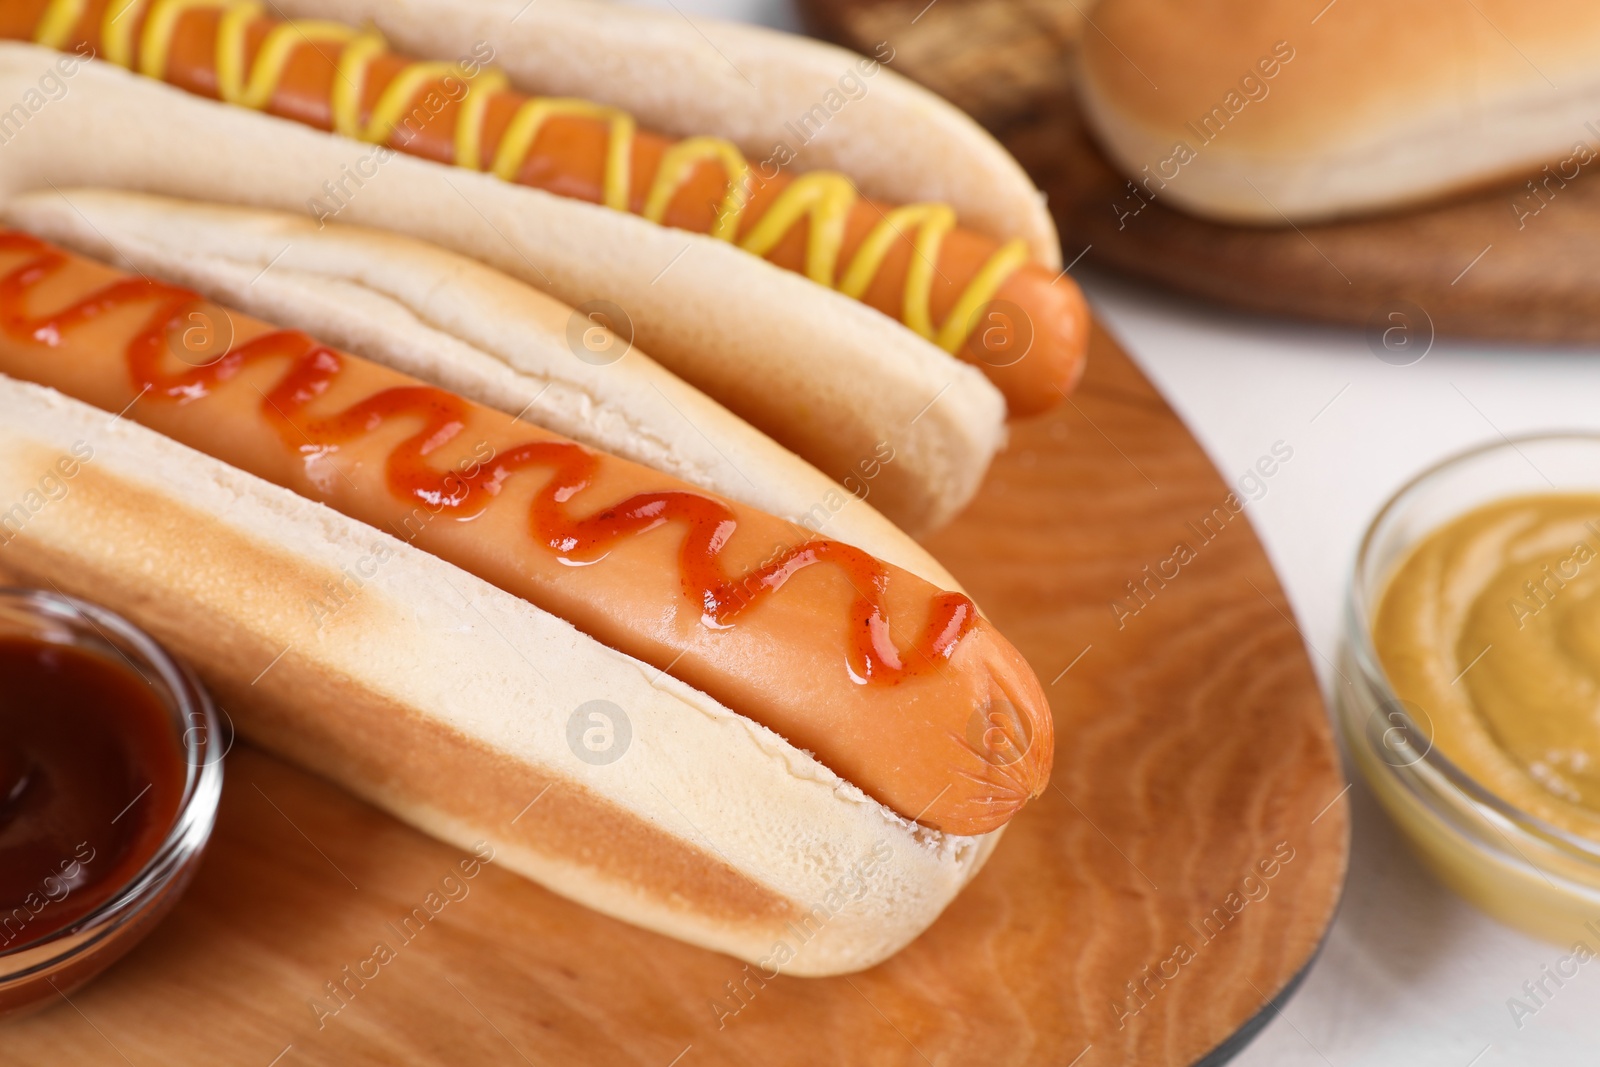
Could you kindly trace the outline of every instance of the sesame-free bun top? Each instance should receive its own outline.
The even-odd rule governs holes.
[[[1580,142],[1600,142],[1600,133],[1585,125],[1600,116],[1600,5],[1569,0],[1477,0],[1456,4],[1433,0],[1337,1],[1327,6],[1297,0],[1103,0],[1093,15],[1101,32],[1084,35],[1080,94],[1090,125],[1116,163],[1154,194],[1196,214],[1232,222],[1280,223],[1358,214],[1420,202],[1570,157]],[[1173,158],[1180,142],[1191,150],[1185,163]]]

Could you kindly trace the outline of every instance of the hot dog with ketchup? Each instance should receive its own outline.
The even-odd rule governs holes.
[[[731,141],[706,135],[676,140],[639,128],[628,113],[591,101],[533,97],[513,90],[502,72],[394,55],[374,32],[325,20],[292,22],[274,18],[255,0],[17,0],[0,17],[0,34],[68,49],[89,49],[112,62],[195,93],[556,193],[638,214],[663,225],[716,236],[869,304],[946,350],[982,367],[1003,392],[1014,415],[1034,414],[1058,403],[1080,374],[1087,337],[1087,311],[1074,285],[1031,257],[1022,238],[1001,241],[959,226],[952,208],[939,202],[898,206],[861,198],[849,177],[830,171],[762,176]],[[450,102],[436,111],[416,108],[415,100],[431,93]]]
[[[1051,727],[1038,684],[1014,650],[894,532],[861,522],[837,540],[774,519],[751,506],[520,424],[524,403],[478,393],[496,412],[437,388],[440,381],[490,383],[427,346],[466,338],[513,367],[517,357],[476,325],[490,283],[375,262],[384,230],[440,245],[564,299],[582,337],[608,324],[847,485],[870,479],[873,502],[910,528],[931,528],[965,505],[1003,436],[1004,399],[980,371],[838,287],[871,239],[844,229],[829,285],[741,247],[816,170],[853,175],[868,205],[944,203],[996,252],[1020,236],[1037,265],[1057,269],[1060,249],[1036,191],[1001,148],[953,109],[885,71],[831,123],[782,185],[755,184],[732,212],[730,143],[754,161],[768,136],[860,57],[758,31],[714,28],[718,56],[704,52],[706,26],[642,13],[622,27],[588,3],[280,0],[276,14],[379,29],[404,53],[452,63],[491,38],[518,91],[603,102],[604,144],[577,119],[562,136],[606,155],[601,171],[570,167],[580,152],[553,152],[541,183],[589,181],[576,197],[493,173],[486,147],[458,152],[458,134],[512,143],[513,123],[539,106],[462,70],[464,96],[368,42],[339,58],[398,67],[352,110],[364,128],[399,100],[437,140],[432,159],[365,142],[26,43],[0,43],[0,96],[28,100],[44,69],[72,82],[5,142],[0,198],[12,219],[149,276],[133,279],[15,238],[0,349],[0,565],[133,616],[197,667],[248,739],[334,780],[412,824],[463,847],[493,839],[499,863],[605,913],[790,974],[832,974],[872,965],[923,931],[986,860],[1006,818],[1049,774]],[[681,175],[716,202],[701,230],[736,216],[733,237],[646,219],[653,188],[676,147],[726,140]],[[67,41],[84,18],[141,19],[125,58],[135,71],[155,6],[56,3],[15,37]],[[422,355],[377,366],[311,339],[365,316]],[[183,199],[297,211],[317,226],[375,236],[313,248],[304,233]],[[261,60],[273,27],[242,6],[167,3],[174,34],[192,9],[232,14]],[[797,241],[803,268],[833,202],[822,196],[764,255]],[[192,314],[232,334],[227,351],[196,358],[185,339]],[[514,112],[502,131],[445,119],[503,94]],[[957,324],[936,287],[949,240],[929,257],[928,326]],[[253,74],[214,47],[187,69],[249,84]],[[939,232],[950,216],[932,212],[932,227],[894,232],[866,287],[884,283],[895,241]],[[629,203],[609,207],[605,165],[627,154]],[[245,303],[279,330],[183,292],[182,285]],[[564,125],[552,118],[528,135],[526,163],[555,143]],[[131,203],[115,191],[72,202],[83,184],[181,198]],[[685,407],[670,434],[694,434],[713,409]],[[26,193],[49,189],[69,208],[52,221]],[[658,196],[661,221],[693,204],[682,188]],[[645,424],[619,435],[659,465]],[[639,115],[634,138],[613,137],[614,109]],[[781,469],[732,455],[745,482]],[[748,92],[727,93],[735,65],[756,74]],[[916,285],[881,305],[902,316]],[[928,574],[924,582],[845,541]],[[776,495],[802,513],[810,490]],[[215,288],[201,279],[214,266],[233,280]],[[637,135],[645,125],[686,141]]]
[[[580,630],[687,682],[781,735],[907,819],[946,833],[973,836],[997,829],[1045,785],[1053,751],[1050,716],[1037,680],[1020,656],[962,594],[944,592],[856,549],[532,427],[386,368],[216,307],[181,287],[112,270],[16,232],[0,233],[0,373],[56,388],[407,540],[575,624]],[[194,314],[228,321],[232,345],[197,367],[178,356],[174,341]]]

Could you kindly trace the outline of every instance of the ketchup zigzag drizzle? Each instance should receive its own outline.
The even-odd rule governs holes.
[[[949,657],[978,620],[974,603],[959,592],[936,593],[925,631],[907,656],[892,641],[885,605],[889,575],[886,566],[868,553],[836,541],[817,538],[784,550],[755,569],[730,577],[721,557],[739,522],[726,503],[696,492],[676,490],[636,494],[584,518],[571,518],[566,507],[591,485],[603,459],[599,453],[566,439],[535,441],[506,450],[471,475],[433,468],[428,457],[462,433],[471,410],[469,402],[441,389],[421,385],[384,389],[332,415],[307,416],[305,411],[337,381],[346,358],[297,330],[278,330],[254,338],[205,365],[169,373],[168,337],[184,323],[183,312],[206,301],[193,291],[142,277],[117,281],[54,313],[30,319],[24,309],[28,292],[70,261],[64,253],[29,235],[0,230],[0,251],[31,251],[35,256],[0,278],[0,325],[11,337],[56,347],[73,327],[130,304],[151,304],[153,313],[126,350],[131,386],[155,399],[184,404],[200,401],[255,362],[287,360],[290,368],[263,396],[260,413],[276,427],[287,449],[310,456],[324,456],[398,418],[420,418],[421,428],[392,450],[385,463],[388,486],[395,495],[468,520],[483,511],[512,476],[534,467],[552,472],[530,508],[529,530],[533,540],[569,563],[597,562],[617,542],[673,522],[686,527],[679,557],[683,593],[700,607],[703,625],[724,630],[807,567],[827,563],[842,568],[854,586],[847,668],[857,684],[890,684],[928,670]]]

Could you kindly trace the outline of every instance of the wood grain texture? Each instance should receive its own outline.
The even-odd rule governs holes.
[[[964,108],[1005,142],[1049,197],[1069,262],[1087,247],[1083,260],[1214,302],[1252,311],[1368,327],[1401,300],[1422,308],[1438,335],[1548,342],[1594,342],[1600,338],[1600,181],[1583,167],[1576,178],[1534,194],[1520,177],[1419,209],[1296,228],[1233,226],[1209,222],[1136,196],[1084,129],[1074,98],[1074,54],[1078,34],[1094,34],[1091,4],[1077,0],[914,0],[804,0],[802,7],[818,34],[867,53],[886,40],[896,49],[892,66]]]
[[[1223,508],[1228,489],[1167,405],[1107,336],[1097,334],[1084,386],[1057,414],[1020,424],[974,507],[932,544],[1048,682],[1060,739],[1053,787],[1016,820],[985,870],[926,935],[881,967],[847,978],[754,980],[739,962],[629,928],[488,865],[406,944],[393,930],[464,858],[325,783],[248,747],[231,753],[219,827],[195,884],[165,925],[108,974],[59,1007],[0,1029],[0,1059],[9,1065],[132,1064],[640,1064],[1109,1065],[1188,1065],[1227,1039],[1306,965],[1332,916],[1346,865],[1348,822],[1334,743],[1303,647],[1263,551],[1243,515],[1218,522],[1208,543],[1190,525]],[[1186,540],[1196,556],[1121,623],[1109,604]],[[394,954],[330,1016],[313,1007],[382,941]],[[1193,953],[1164,979],[1145,977],[1182,943]],[[1257,865],[1293,853],[1268,879]]]

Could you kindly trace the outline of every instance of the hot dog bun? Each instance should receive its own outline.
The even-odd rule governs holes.
[[[223,304],[314,336],[512,415],[816,530],[911,571],[946,590],[961,588],[943,566],[868,504],[882,457],[858,472],[851,488],[843,488],[617,338],[598,346],[615,362],[589,363],[575,355],[568,331],[599,329],[551,297],[484,265],[411,238],[335,223],[320,227],[299,215],[101,190],[54,190],[17,197],[0,208],[9,224],[83,253],[192,288]]]
[[[1295,0],[1200,0],[1103,0],[1093,15],[1101,33],[1085,35],[1082,46],[1082,100],[1091,125],[1111,157],[1138,183],[1173,157],[1179,143],[1193,151],[1193,160],[1166,169],[1148,192],[1200,215],[1231,222],[1276,224],[1323,219],[1406,205],[1553,163],[1600,138],[1586,126],[1600,111],[1600,7],[1568,0],[1481,0],[1459,5],[1407,0],[1381,5],[1340,4],[1321,12]]]
[[[1003,439],[1004,400],[982,374],[869,307],[711,237],[668,229],[627,214],[399,154],[374,163],[375,147],[195,96],[99,62],[78,64],[67,94],[32,119],[5,146],[0,197],[56,186],[96,185],[304,212],[326,182],[363,170],[371,175],[349,199],[337,220],[420,237],[504,271],[577,306],[596,299],[613,301],[633,319],[638,343],[662,363],[840,482],[848,479],[887,444],[897,456],[876,478],[876,506],[913,535],[947,521],[970,499]],[[19,43],[0,45],[0,98],[22,99],[63,56]]]
[[[0,563],[27,580],[91,598],[132,618],[196,667],[246,738],[343,783],[375,804],[462,848],[487,838],[505,865],[580,903],[650,929],[798,976],[859,970],[888,956],[925,928],[980,867],[999,834],[975,838],[939,834],[899,818],[781,738],[690,688],[581,634],[570,625],[420,550],[136,425],[42,388],[0,377],[0,516],[7,516]],[[617,738],[631,734],[620,756],[607,764],[579,758],[573,714],[593,701],[609,701]],[[363,582],[344,608],[316,625],[302,605],[358,571]]]

